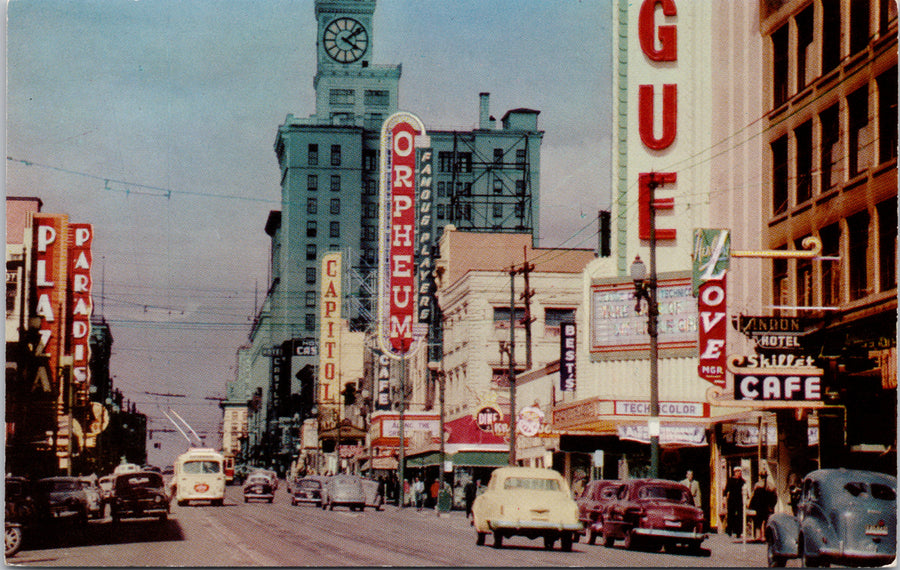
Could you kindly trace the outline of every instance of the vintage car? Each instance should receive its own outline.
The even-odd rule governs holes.
[[[38,515],[44,520],[61,519],[73,520],[79,523],[87,523],[89,513],[88,498],[78,478],[69,476],[59,476],[39,479],[34,488],[34,498]]]
[[[89,518],[102,518],[104,514],[105,505],[102,500],[101,492],[95,477],[81,477],[79,480],[87,498],[88,510],[88,514]]]
[[[322,506],[323,509],[333,510],[335,506],[346,506],[352,511],[358,510],[363,511],[366,505],[366,496],[361,478],[357,476],[346,474],[339,474],[328,478],[325,484]]]
[[[472,505],[473,523],[476,533],[476,544],[484,546],[486,534],[493,533],[493,547],[500,548],[505,537],[524,536],[530,539],[543,538],[545,548],[552,549],[556,541],[560,540],[562,550],[571,551],[572,545],[583,532],[583,526],[578,517],[578,506],[572,498],[569,486],[561,475],[552,469],[523,467],[503,467],[494,470],[485,492],[477,497]]]
[[[113,522],[117,523],[124,518],[132,518],[155,517],[162,521],[166,520],[170,511],[170,500],[161,474],[153,471],[140,471],[122,474],[115,476],[113,486],[114,490],[110,502],[110,512]]]
[[[271,478],[261,473],[257,474],[251,474],[245,481],[243,488],[243,494],[244,502],[247,503],[251,500],[263,500],[272,503],[274,499],[274,493],[275,489]]]
[[[803,479],[796,517],[786,512],[770,515],[765,532],[769,567],[784,566],[789,558],[801,558],[804,566],[817,566],[830,564],[874,566],[890,565],[896,558],[896,477],[870,471],[841,469],[821,469],[810,473]]]
[[[625,482],[620,480],[596,480],[588,482],[580,497],[575,499],[579,509],[579,519],[585,527],[588,537],[588,544],[594,544],[597,536],[602,534],[604,511],[616,500],[619,490]]]
[[[34,531],[37,521],[37,517],[34,502],[31,496],[30,485],[28,479],[8,475],[5,479],[5,556],[9,558],[16,554],[21,548],[24,542],[26,535],[30,536]]]
[[[113,494],[114,477],[112,475],[109,475],[98,478],[98,485],[100,493],[100,498],[104,508],[106,504],[110,502]]]
[[[383,494],[379,490],[380,486],[379,482],[371,479],[363,478],[362,481],[366,499],[366,506],[374,508],[377,511],[381,511],[383,506],[384,500]]]
[[[626,482],[619,489],[617,499],[605,510],[602,528],[603,544],[608,547],[613,545],[615,540],[622,539],[628,549],[644,548],[650,550],[657,550],[664,545],[667,551],[683,546],[693,553],[700,554],[702,541],[708,536],[704,531],[704,512],[694,505],[690,491],[686,485],[673,481],[658,479],[634,479]]]
[[[318,507],[322,505],[322,495],[325,478],[316,476],[308,476],[295,479],[291,484],[291,505],[297,505],[303,503],[311,503]]]

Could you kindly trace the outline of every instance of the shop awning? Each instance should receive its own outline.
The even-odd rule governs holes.
[[[452,462],[453,466],[470,467],[502,467],[508,465],[508,452],[488,451],[460,451],[453,454],[445,453],[445,460]],[[406,467],[421,468],[419,467],[438,466],[440,463],[440,453],[436,453],[432,452],[412,457],[406,459]]]
[[[415,468],[439,465],[440,459],[440,453],[427,453],[420,455],[406,458],[406,466]],[[448,459],[451,456],[447,455]]]

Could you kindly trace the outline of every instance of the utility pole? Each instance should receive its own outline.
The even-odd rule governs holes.
[[[509,351],[509,372],[510,394],[510,425],[509,429],[510,439],[509,465],[513,466],[517,465],[516,456],[516,382],[515,359],[515,276],[518,271],[514,265],[509,269],[510,281],[510,309],[509,326],[510,330]]]
[[[527,246],[523,246],[524,256],[524,262],[520,271],[523,275],[524,279],[524,290],[519,297],[525,302],[523,322],[525,327],[526,353],[526,370],[532,369],[532,325],[535,319],[531,316],[531,299],[535,293],[530,287],[530,272],[534,270],[535,265],[529,263],[527,257]]]
[[[404,439],[405,409],[406,404],[405,400],[406,380],[406,359],[400,358],[400,400],[399,423],[399,460],[398,464],[399,476],[399,495],[398,508],[402,509],[404,505],[404,487],[405,477],[404,473],[405,461],[405,443]]]

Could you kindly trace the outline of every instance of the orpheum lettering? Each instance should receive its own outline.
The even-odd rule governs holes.
[[[391,213],[390,218],[391,234],[389,270],[390,309],[389,318],[389,335],[392,351],[406,354],[412,343],[412,323],[416,303],[413,298],[415,294],[414,258],[415,250],[414,230],[415,226],[415,152],[414,139],[416,132],[409,122],[401,122],[393,127],[391,134]]]

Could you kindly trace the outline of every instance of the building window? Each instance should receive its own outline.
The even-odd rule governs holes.
[[[318,176],[314,174],[310,174],[307,178],[307,189],[309,192],[313,192],[317,191],[318,185]]]
[[[812,259],[804,258],[798,258],[796,261],[796,297],[798,305],[809,307],[815,304],[813,296],[813,264]],[[795,242],[795,249],[802,250],[802,239]]]
[[[368,225],[364,225],[362,229],[363,231],[363,240],[368,241],[375,241],[377,238],[377,231],[375,226]]]
[[[445,205],[443,204],[438,204],[436,209],[436,213],[437,219],[441,220],[445,219]]]
[[[308,308],[314,308],[316,305],[317,295],[315,291],[307,291],[305,294],[305,306]]]
[[[788,304],[788,259],[773,259],[773,289],[772,293],[773,299],[773,305],[779,306]]]
[[[897,110],[898,98],[898,75],[896,66],[878,77],[877,84],[879,100],[879,163],[884,163],[897,157],[898,147],[898,114]]]
[[[782,136],[771,143],[772,163],[772,214],[777,215],[786,212],[788,204],[788,142],[786,136]]]
[[[821,4],[823,12],[822,45],[822,70],[823,74],[827,73],[838,66],[841,58],[841,17],[840,13],[841,7],[841,2],[837,1],[826,1]]]
[[[525,212],[524,204],[520,203],[516,203],[514,208],[515,212],[515,216],[520,219],[524,217],[524,210]]]
[[[453,163],[453,152],[447,151],[442,151],[438,153],[438,172],[452,172]]]
[[[472,153],[461,152],[457,154],[458,172],[472,172]]]
[[[813,48],[814,13],[812,4],[799,14],[796,19],[797,33],[797,90],[798,92],[805,88],[810,83],[814,76],[814,70],[811,65],[812,61],[811,57]]]
[[[850,53],[852,54],[866,49],[869,43],[870,35],[870,25],[869,0],[855,0],[850,3]]]
[[[841,160],[839,115],[838,105],[835,104],[820,114],[821,133],[820,180],[820,192],[824,192],[840,183],[840,169],[839,165]]]
[[[364,90],[364,103],[366,107],[379,106],[388,106],[390,102],[389,91],[385,90]]]
[[[318,144],[308,144],[308,166],[314,166],[318,165]]]
[[[377,169],[377,153],[373,150],[364,150],[363,155],[363,169],[367,171],[373,171]]]
[[[850,301],[860,299],[868,294],[868,282],[867,259],[869,240],[869,214],[866,210],[847,218],[848,240],[848,273]]]
[[[545,328],[559,328],[561,324],[566,322],[575,323],[575,308],[545,308]]]
[[[329,105],[353,105],[355,102],[355,97],[354,90],[350,89],[331,89],[329,93]]]
[[[340,221],[331,221],[329,227],[329,238],[340,238]]]
[[[377,185],[375,179],[370,179],[365,181],[366,194],[372,196],[377,195]]]
[[[788,52],[789,28],[787,23],[772,34],[773,66],[772,74],[773,80],[773,107],[778,107],[787,101],[788,95]]]
[[[315,314],[306,314],[304,320],[305,325],[305,329],[310,332],[315,331]]]
[[[317,248],[315,243],[311,243],[306,245],[306,259],[312,261],[316,260],[317,256]]]
[[[306,284],[316,284],[316,277],[317,273],[315,267],[307,267],[306,270]]]
[[[446,183],[444,182],[438,182],[437,185],[437,197],[442,198],[446,197]]]
[[[508,328],[510,319],[510,307],[493,307],[493,321],[496,328]],[[525,317],[525,309],[516,307],[514,316],[516,327],[524,325],[522,322]]]
[[[462,219],[466,221],[471,221],[472,219],[472,205],[470,204],[464,204],[463,207],[463,215]]]
[[[313,215],[317,213],[317,199],[314,197],[309,197],[307,200],[307,213]]]
[[[330,162],[331,166],[341,166],[341,145],[331,145],[331,160]]]
[[[503,186],[502,182],[503,181],[498,178],[494,178],[493,183],[493,190],[494,194],[501,194],[503,190]]]
[[[503,157],[504,153],[502,148],[493,148],[493,161],[495,166],[502,166],[503,162]]]
[[[897,287],[897,275],[896,270],[897,248],[898,208],[897,196],[881,203],[877,206],[879,241],[879,271],[880,291],[888,291]]]
[[[377,218],[377,212],[378,204],[374,203],[366,203],[364,206],[364,218]]]
[[[525,196],[525,180],[515,180],[515,192],[517,196]]]
[[[848,96],[847,101],[849,120],[849,148],[848,165],[851,177],[859,174],[871,165],[872,147],[868,114],[868,85],[860,89]]]
[[[471,196],[472,194],[472,184],[471,182],[467,182],[463,184],[463,190],[462,195],[467,196]]]
[[[891,22],[896,21],[898,16],[898,8],[895,0],[879,0],[879,29],[881,34],[883,35],[887,34]]]
[[[840,227],[838,223],[834,223],[820,230],[820,238],[822,242],[821,263],[821,280],[822,302],[823,306],[837,306],[840,302]]]
[[[330,180],[330,190],[333,192],[341,192],[341,180],[340,175],[331,175]]]
[[[340,199],[335,198],[330,200],[330,213],[334,215],[340,215],[341,206],[340,205]]]
[[[810,120],[795,130],[796,156],[796,204],[798,205],[810,200],[812,193],[812,176],[813,162],[812,155],[813,151],[812,146],[812,124]]]
[[[516,164],[520,166],[524,166],[526,161],[526,149],[517,149],[515,153],[516,157]]]
[[[317,224],[316,220],[307,220],[307,237],[317,237]]]
[[[492,210],[493,218],[502,218],[503,216],[503,205],[501,204],[493,204],[492,206]]]

